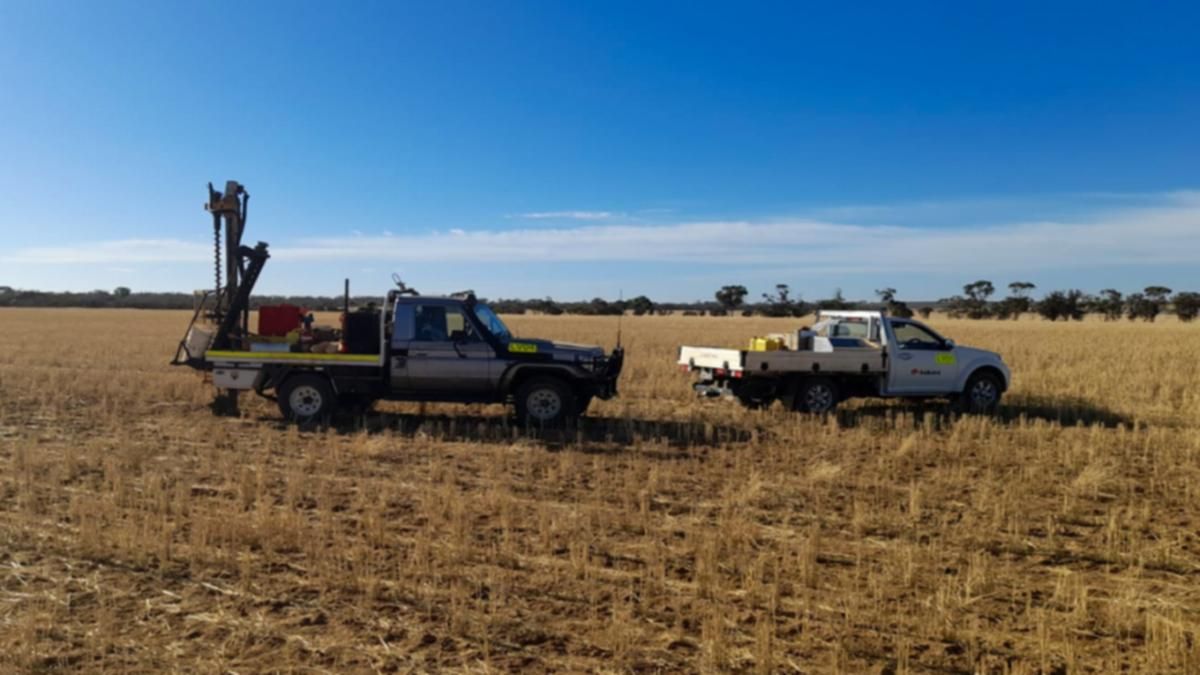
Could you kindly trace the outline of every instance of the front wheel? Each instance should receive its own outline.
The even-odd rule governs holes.
[[[958,400],[958,407],[961,412],[975,414],[991,414],[998,408],[1002,393],[1002,386],[999,379],[994,374],[987,372],[980,372],[972,375],[968,380]]]
[[[329,380],[319,375],[303,374],[288,378],[278,392],[278,405],[285,419],[302,423],[325,419],[331,416],[337,406],[336,397]]]
[[[523,383],[518,389],[515,396],[516,414],[521,423],[545,427],[556,427],[563,426],[576,416],[576,399],[570,387],[560,379],[552,377],[538,377]]]

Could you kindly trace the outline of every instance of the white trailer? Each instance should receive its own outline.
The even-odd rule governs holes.
[[[855,397],[951,398],[966,412],[993,412],[1010,383],[1010,371],[997,353],[958,345],[916,320],[888,316],[880,311],[821,311],[814,326],[788,334],[777,334],[761,339],[762,350],[687,346],[679,348],[678,365],[682,371],[697,374],[695,388],[702,396],[732,396],[748,407],[763,407],[778,399],[797,411],[820,413],[831,411],[842,400]]]

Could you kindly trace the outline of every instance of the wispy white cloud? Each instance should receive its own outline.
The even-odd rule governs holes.
[[[1151,207],[1185,201],[1194,193],[1184,192],[1151,193],[1082,192],[1065,195],[1014,195],[999,197],[971,197],[937,200],[922,200],[887,203],[847,204],[803,209],[797,213],[803,217],[836,222],[854,222],[864,224],[919,224],[923,226],[964,226],[1019,222],[1033,214],[1040,214],[1041,219],[1076,220],[1081,215],[1111,212],[1114,208]]]
[[[271,249],[277,261],[347,261],[402,262],[466,261],[486,263],[615,262],[673,263],[767,269],[791,269],[808,274],[867,270],[936,273],[993,274],[1064,267],[1200,264],[1196,232],[1200,230],[1200,192],[1182,192],[1159,196],[1153,204],[1116,208],[1074,220],[1029,219],[994,225],[957,228],[859,224],[818,219],[704,221],[649,225],[584,224],[547,228],[483,229],[386,236],[353,236],[278,242]],[[119,241],[27,248],[0,256],[2,262],[50,264],[208,261],[212,245],[163,239]]]
[[[617,215],[609,211],[600,211],[570,210],[568,211],[557,211],[535,212],[523,213],[518,215],[519,218],[538,220],[569,220],[596,221],[610,219]]]
[[[282,260],[307,260],[373,258],[398,261],[465,260],[488,262],[611,261],[675,262],[713,265],[782,266],[828,271],[874,269],[940,272],[1029,270],[1053,266],[1087,266],[1200,263],[1200,248],[1194,244],[1200,224],[1200,193],[1175,193],[1163,196],[1157,205],[1117,209],[1074,221],[1032,220],[963,228],[864,225],[824,220],[795,219],[763,222],[742,220],[689,222],[658,225],[585,225],[544,229],[476,230],[401,236],[386,241],[375,239],[312,239],[278,249],[276,255]]]

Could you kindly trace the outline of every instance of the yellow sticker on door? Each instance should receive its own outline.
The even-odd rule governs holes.
[[[942,365],[952,365],[956,363],[956,356],[952,353],[938,353],[935,358],[935,363]]]
[[[538,345],[531,343],[522,343],[514,342],[509,344],[508,351],[514,353],[538,353]]]

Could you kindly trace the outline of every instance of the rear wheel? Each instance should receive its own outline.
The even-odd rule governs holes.
[[[278,392],[278,405],[285,419],[304,423],[328,418],[337,407],[336,397],[328,379],[318,375],[304,374],[288,378]]]
[[[999,405],[1003,390],[1000,380],[995,374],[985,371],[972,374],[958,399],[958,407],[961,412],[975,414],[989,414],[995,412]]]
[[[553,427],[563,426],[569,420],[576,416],[577,401],[570,387],[560,379],[553,377],[537,377],[529,380],[519,386],[515,396],[515,405],[517,417],[520,421],[534,426]]]
[[[794,401],[794,407],[796,411],[817,414],[822,414],[830,412],[836,408],[838,401],[838,393],[837,388],[833,381],[822,377],[813,377],[802,380],[798,385]]]

